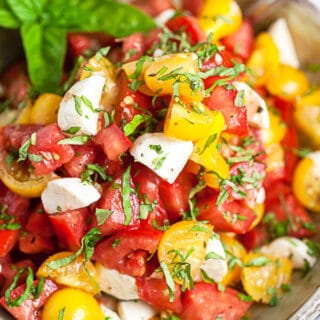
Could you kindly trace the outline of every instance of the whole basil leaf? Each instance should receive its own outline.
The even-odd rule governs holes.
[[[33,22],[40,18],[43,10],[43,6],[46,1],[47,0],[6,0],[7,4],[18,18],[20,21],[25,22]]]
[[[49,26],[43,26],[37,23],[28,23],[22,25],[21,32],[22,39],[27,61],[29,75],[32,82],[36,89],[40,92],[56,92],[60,84],[66,49],[66,30]]]
[[[19,28],[21,23],[20,22],[16,15],[13,13],[11,9],[8,5],[5,0],[0,0],[0,26],[6,28],[14,29]]]
[[[72,31],[93,32],[101,31],[116,37],[124,37],[136,32],[148,31],[156,27],[155,23],[152,18],[144,14],[143,12],[136,8],[127,4],[109,0],[90,0],[86,1],[79,1],[79,5],[77,9],[79,12],[78,26],[68,30]]]

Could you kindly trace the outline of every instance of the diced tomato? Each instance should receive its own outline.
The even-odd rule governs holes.
[[[118,177],[112,184],[106,184],[103,191],[102,195],[100,199],[97,203],[95,207],[96,214],[93,217],[93,226],[98,226],[99,230],[105,235],[115,234],[118,231],[129,228],[135,228],[139,227],[140,223],[139,216],[139,199],[136,193],[130,192],[130,210],[131,208],[130,216],[126,217],[123,204],[123,198],[122,185],[123,187],[122,177]],[[105,220],[99,223],[97,217],[99,214],[99,210],[106,211],[106,216]],[[134,190],[134,185],[130,177],[130,187]]]
[[[52,281],[48,279],[45,279],[43,288],[38,298],[35,298],[31,293],[28,298],[24,300],[20,306],[9,307],[3,296],[0,300],[0,304],[11,314],[17,319],[22,320],[36,320],[40,319],[40,309],[44,304],[50,295],[57,290],[58,290],[58,286]],[[26,285],[24,284],[17,287],[11,292],[10,297],[12,300],[22,295],[26,289]],[[37,286],[39,282],[35,280],[33,286]]]
[[[101,146],[108,159],[115,161],[120,160],[120,156],[130,148],[132,144],[131,140],[126,136],[125,136],[123,131],[117,125],[113,123],[106,128],[101,129],[95,136],[93,141],[97,145]]]
[[[292,192],[291,188],[283,181],[278,181],[277,183],[272,185],[269,189],[266,189],[265,213],[274,214],[274,219],[269,219],[269,223],[265,223],[274,230],[280,222],[282,225],[282,235],[288,235],[300,238],[309,237],[313,235],[315,231],[310,214],[306,210],[298,201]]]
[[[157,226],[163,226],[166,220],[168,222],[168,216],[166,211],[164,207],[164,204],[160,198],[159,190],[159,186],[161,182],[161,178],[152,171],[143,165],[136,163],[132,169],[133,173],[132,175],[134,183],[137,187],[138,192],[141,196],[140,202],[147,205],[150,205],[150,209],[148,211],[147,217],[142,217],[145,218],[141,220],[141,225],[154,225],[155,222]]]
[[[74,177],[80,177],[87,164],[92,163],[95,161],[97,155],[98,149],[91,141],[84,145],[74,146],[74,155],[70,160],[70,161],[64,164],[64,167],[69,175],[69,176]]]
[[[57,235],[60,244],[70,250],[78,250],[81,244],[81,240],[85,233],[87,228],[87,224],[86,223],[89,216],[89,208],[81,208],[75,210],[67,211],[48,215],[51,222],[56,235]]]
[[[40,202],[30,214],[27,221],[25,228],[25,229],[31,233],[39,235],[43,237],[50,237],[54,235],[54,232],[50,221],[47,214],[45,213],[41,203]]]
[[[32,133],[43,127],[42,125],[34,124],[12,124],[14,125],[9,125],[5,126],[0,129],[0,148],[5,150],[9,150],[10,148],[19,149],[24,141],[29,138]]]
[[[74,155],[74,151],[71,145],[65,144],[58,144],[59,141],[66,138],[56,123],[45,126],[36,132],[36,140],[35,145],[31,144],[28,151],[31,154],[37,155],[41,157],[41,161],[31,161],[34,168],[34,173],[38,175],[43,175],[51,173],[65,163],[71,160]]]
[[[274,107],[280,112],[281,118],[286,124],[292,124],[293,118],[293,109],[294,107],[292,101],[288,100],[281,99],[280,97],[275,96],[273,97]]]
[[[196,0],[198,1],[192,0],[182,0],[182,6],[185,11],[187,11],[191,12],[194,16],[198,17],[200,15],[204,2],[204,0]]]
[[[18,239],[20,230],[13,230],[3,229],[5,230],[0,230],[0,257],[3,257],[7,255],[15,245]]]
[[[24,233],[20,235],[19,240],[19,251],[28,254],[46,253],[49,253],[53,251],[55,247],[52,239],[43,236],[25,231]]]
[[[174,17],[171,19],[167,21],[166,25],[169,29],[175,33],[184,32],[186,33],[189,41],[192,45],[194,45],[200,42],[202,42],[206,40],[206,35],[202,28],[201,28],[197,18],[193,17],[195,16],[181,15],[180,16]]]
[[[242,234],[247,232],[253,221],[255,220],[256,216],[253,210],[247,206],[243,200],[234,200],[229,201],[228,199],[218,206],[216,204],[218,197],[218,192],[212,189],[212,190],[207,189],[199,193],[197,200],[197,206],[199,209],[199,213],[198,220],[204,220],[208,221],[215,227],[215,231],[228,232],[233,232],[238,234]]]
[[[240,136],[248,133],[248,128],[246,107],[244,106],[241,107],[235,106],[235,99],[237,94],[237,90],[233,89],[227,89],[221,86],[216,86],[211,92],[209,97],[204,100],[204,104],[212,110],[219,110],[223,113],[227,127],[226,132],[236,134]]]
[[[114,116],[115,122],[119,127],[124,123],[128,123],[132,120],[135,115],[143,113],[143,110],[148,110],[152,107],[152,102],[151,98],[145,95],[139,91],[133,91],[129,86],[129,81],[124,73],[120,73],[118,80],[119,93],[117,99],[115,107],[115,112]]]
[[[123,61],[127,62],[137,60],[144,54],[145,50],[145,46],[144,37],[142,33],[135,33],[123,39],[122,49],[123,57]]]
[[[156,16],[165,10],[168,9],[172,8],[172,1],[168,0],[132,0],[131,4],[136,6],[146,13],[147,14],[154,17]]]
[[[156,251],[162,234],[162,232],[151,228],[140,229],[123,230],[105,240],[103,240],[96,245],[93,258],[107,267],[113,269],[117,269],[119,272],[135,276],[143,276],[146,271],[147,256],[142,256],[140,251],[144,251],[151,255]],[[136,256],[133,254],[138,251],[140,255],[139,259],[145,258],[144,263],[139,262],[139,264],[133,263],[130,262],[132,256],[136,262]],[[135,269],[131,269],[134,265]]]
[[[202,70],[205,71],[212,69],[219,66],[222,66],[230,68],[234,66],[233,62],[234,58],[230,51],[223,49],[225,50],[221,50],[213,55],[212,57],[207,60],[202,61]],[[212,85],[214,81],[218,79],[218,77],[214,76],[204,79],[206,89],[207,88],[208,88]]]
[[[169,290],[164,278],[137,278],[136,282],[138,287],[138,293],[141,299],[145,301],[151,305],[158,310],[163,311],[171,311],[179,315],[182,311],[182,298],[181,287],[177,284],[175,284],[175,289],[173,293],[173,298],[171,302],[170,299]]]
[[[238,30],[230,35],[226,36],[222,41],[222,43],[227,49],[231,51],[237,56],[241,57],[245,61],[248,59],[253,49],[254,38],[254,34],[253,29],[251,22],[247,19],[245,19]]]
[[[167,211],[170,221],[175,221],[180,218],[181,218],[183,213],[189,211],[189,196],[191,189],[195,186],[196,182],[196,177],[194,174],[184,171],[182,171],[177,178],[174,183],[170,184],[162,179],[159,185],[159,194],[165,209]]]
[[[74,59],[81,55],[84,56],[90,56],[100,48],[100,45],[98,41],[93,37],[87,34],[82,34],[76,33],[74,34],[69,34],[68,37],[68,51],[73,59]]]
[[[187,320],[212,320],[220,318],[227,320],[237,320],[244,316],[252,303],[243,301],[239,298],[239,292],[230,288],[226,288],[223,290],[219,290],[217,284],[203,283],[195,283],[193,290],[187,290],[183,299],[183,304],[182,319]]]
[[[270,239],[270,235],[267,228],[265,224],[261,223],[246,233],[244,234],[237,235],[238,240],[241,242],[248,251],[258,248],[267,243]]]

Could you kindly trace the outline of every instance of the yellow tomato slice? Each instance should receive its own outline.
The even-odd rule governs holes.
[[[65,320],[93,320],[91,319],[100,320],[104,320],[105,317],[97,301],[94,297],[87,293],[81,290],[72,288],[64,288],[55,292],[49,297],[44,306],[41,319],[44,320],[62,319]]]
[[[320,211],[320,175],[319,164],[316,163],[320,161],[320,151],[312,153],[301,160],[299,162],[296,167],[294,172],[292,184],[293,188],[293,192],[302,205],[311,210],[316,211]]]
[[[252,298],[256,302],[260,302],[268,304],[275,304],[278,297],[280,297],[285,289],[291,282],[292,272],[293,268],[292,263],[289,259],[283,258],[278,258],[268,255],[263,255],[260,253],[251,252],[246,255],[244,261],[245,265],[242,270],[241,275],[242,284],[245,290]]]
[[[28,99],[26,106],[22,109],[16,121],[16,123],[23,124],[27,124],[31,123],[30,120],[31,111],[32,107],[32,104],[30,99]]]
[[[174,280],[179,284],[189,285],[185,283],[187,277],[193,278],[200,273],[200,267],[206,255],[206,245],[211,237],[213,228],[211,225],[194,221],[180,221],[169,227],[164,233],[160,241],[158,251],[158,258],[160,262],[164,262],[167,266]]]
[[[241,264],[243,264],[244,259],[247,253],[246,249],[244,247],[235,237],[225,233],[220,234],[220,238],[226,252],[227,259],[228,263],[228,273],[223,277],[222,284],[226,286],[230,285],[234,285],[240,282],[241,278]]]
[[[22,167],[14,161],[9,169],[6,163],[6,158],[7,154],[1,151],[0,156],[0,180],[12,191],[22,196],[32,198],[39,197],[44,189],[48,181],[56,178],[56,174],[51,174],[40,176],[33,175],[27,172],[25,168]]]
[[[60,103],[62,99],[62,97],[58,95],[50,93],[44,93],[39,96],[34,103],[31,108],[30,113],[30,123],[44,124],[48,124],[53,123],[57,121],[57,114]]]
[[[272,77],[269,77],[267,81],[266,86],[269,92],[273,95],[278,96],[286,100],[293,100],[300,96],[304,94],[308,91],[310,86],[308,80],[306,76],[302,71],[287,65],[280,64],[278,68],[274,71]]]
[[[242,15],[241,10],[239,6],[236,1],[232,0],[206,0],[204,4],[198,19],[201,27],[205,31],[207,35],[212,34],[212,39],[215,41],[235,32],[240,26],[242,22]]]
[[[53,263],[58,263],[61,259],[65,259],[72,255],[72,252],[60,252],[51,256],[44,261],[40,266],[37,272],[37,276],[40,277],[50,278],[57,283],[63,285],[70,287],[77,288],[87,292],[91,294],[96,294],[100,292],[100,289],[97,281],[97,277],[95,268],[93,264],[89,261],[85,261],[83,256],[80,256],[66,265],[56,267],[52,267],[48,264]]]
[[[267,172],[271,172],[276,170],[283,169],[285,165],[284,160],[284,150],[280,143],[272,143],[274,144],[269,144],[266,148],[266,153],[267,157],[266,159],[267,169],[266,167]]]

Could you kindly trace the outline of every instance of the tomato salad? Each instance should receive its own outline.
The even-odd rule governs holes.
[[[314,150],[320,146],[316,120],[310,114],[319,114],[320,90],[312,87],[299,65],[285,20],[279,20],[270,29],[255,36],[250,22],[244,18],[235,0],[183,1],[179,9],[169,1],[132,1],[141,11],[131,11],[142,19],[130,35],[99,33],[92,26],[91,33],[68,32],[62,79],[59,87],[55,87],[55,76],[46,82],[43,70],[34,68],[45,64],[44,60],[30,61],[29,41],[23,41],[29,70],[24,63],[13,64],[1,77],[2,103],[0,138],[0,253],[1,305],[16,319],[98,319],[160,319],[203,320],[248,318],[252,303],[276,305],[279,299],[290,287],[293,270],[298,269],[305,274],[315,263],[320,248],[311,238],[317,233],[310,211],[319,211],[319,151]],[[312,150],[299,148],[298,132],[310,138]],[[116,9],[137,10],[127,5],[110,2]],[[28,38],[27,22],[21,24],[23,40]],[[9,7],[19,16],[19,9],[7,1]],[[13,14],[6,26],[14,26],[16,21]],[[48,63],[57,61],[51,52]],[[143,18],[149,25],[143,29]],[[48,66],[49,77],[53,66]]]

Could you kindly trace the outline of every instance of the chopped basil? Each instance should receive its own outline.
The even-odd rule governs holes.
[[[253,301],[252,297],[246,294],[240,292],[239,291],[238,296],[241,301],[247,302],[251,302]]]
[[[148,122],[151,118],[151,116],[150,115],[136,114],[131,121],[124,126],[123,130],[125,135],[128,136],[132,135],[141,124]]]
[[[93,112],[97,112],[97,111],[94,107],[92,103],[89,99],[82,95],[80,98],[81,100],[84,104],[86,106]]]
[[[40,155],[28,153],[28,159],[33,162],[37,162],[37,163],[42,161],[43,157]]]
[[[225,260],[224,257],[223,257],[220,255],[212,251],[212,252],[207,253],[205,257],[205,260],[214,259],[221,260]]]
[[[83,113],[81,105],[81,100],[78,96],[74,95],[73,96],[73,97],[75,105],[75,109],[77,113],[78,113],[81,117]]]
[[[266,265],[272,261],[266,257],[262,256],[259,256],[261,257],[254,258],[249,261],[245,266],[246,267],[262,267]]]
[[[122,202],[125,218],[124,225],[128,225],[131,221],[132,217],[131,198],[132,189],[130,183],[130,173],[131,167],[129,166],[122,176]]]
[[[23,161],[27,159],[28,155],[28,150],[31,144],[31,138],[28,139],[23,143],[19,149],[19,157],[17,161],[20,162],[18,161]]]
[[[160,268],[162,269],[165,279],[169,292],[169,301],[172,302],[173,302],[175,298],[174,294],[175,288],[175,284],[170,272],[168,268],[168,267],[165,262],[161,261],[160,264]]]
[[[104,47],[98,50],[95,55],[95,59],[98,61],[100,60],[108,54],[111,48],[108,46],[106,47]]]
[[[76,134],[81,128],[82,127],[78,127],[72,126],[74,127],[70,127],[68,130],[64,131],[69,134]]]
[[[68,78],[63,85],[58,91],[58,93],[62,94],[68,90],[76,80],[76,77],[79,70],[84,60],[83,56],[79,56],[76,61],[70,73]]]
[[[244,90],[239,90],[241,91],[238,91],[235,98],[234,105],[237,107],[242,107],[244,106],[244,102],[245,92]]]
[[[113,213],[112,210],[97,208],[96,207],[95,214],[97,221],[98,226],[99,226],[103,225],[106,221],[111,215]]]
[[[156,170],[156,171],[160,169],[161,168],[163,164],[166,159],[167,155],[161,157],[157,157],[152,160],[152,164],[154,165],[154,170]]]
[[[58,319],[56,320],[63,320],[64,316],[65,310],[66,307],[63,307],[63,308],[59,310]]]
[[[87,143],[89,141],[91,137],[87,135],[79,135],[81,136],[76,136],[68,138],[63,139],[58,141],[58,144],[62,144],[79,145],[83,145]]]
[[[112,181],[112,177],[108,176],[106,173],[105,168],[100,166],[101,165],[95,164],[90,163],[88,164],[87,164],[85,169],[81,174],[81,181],[87,183],[92,184],[96,182],[99,176],[103,181],[107,181],[111,182]]]
[[[267,288],[267,294],[271,296],[271,298],[269,302],[269,305],[272,306],[276,306],[278,303],[278,299],[277,292],[276,288]]]
[[[203,154],[206,149],[210,147],[210,146],[217,138],[217,134],[212,134],[214,135],[209,135],[202,150],[199,153],[198,151],[199,155]]]
[[[163,151],[161,145],[149,145],[149,148],[154,151],[158,154],[161,154]]]

